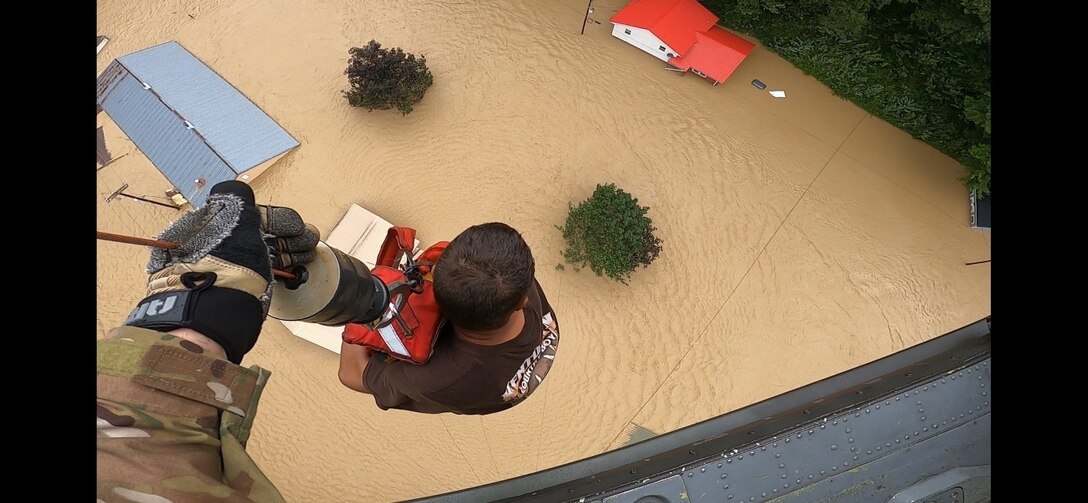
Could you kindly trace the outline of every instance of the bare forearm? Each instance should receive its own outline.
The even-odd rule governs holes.
[[[226,352],[220,344],[199,332],[190,328],[179,328],[166,332],[194,343],[204,349],[207,355],[219,358],[226,359]]]
[[[367,387],[363,375],[370,360],[372,350],[363,346],[342,342],[340,357],[339,379],[344,386],[359,392],[370,394],[370,390]]]

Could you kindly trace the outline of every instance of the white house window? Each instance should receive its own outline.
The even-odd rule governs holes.
[[[664,46],[659,46],[659,50],[663,52],[667,50],[666,49]]]
[[[632,33],[630,29],[625,29],[624,32],[625,34],[630,35]]]
[[[668,51],[667,56],[670,58],[674,57],[674,54],[670,52],[669,53]]]

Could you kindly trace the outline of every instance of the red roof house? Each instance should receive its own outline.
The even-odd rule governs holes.
[[[696,0],[632,0],[609,20],[614,24],[613,35],[658,58],[681,70],[690,70],[713,81],[716,85],[726,80],[736,69],[752,50],[754,44],[725,30],[715,26],[719,18],[704,7]]]

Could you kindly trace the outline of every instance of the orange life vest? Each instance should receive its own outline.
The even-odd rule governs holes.
[[[434,295],[431,271],[435,263],[448,245],[448,241],[441,241],[429,247],[416,259],[412,258],[415,236],[415,229],[394,226],[388,232],[371,273],[385,284],[389,293],[389,304],[380,318],[368,324],[348,323],[343,331],[343,340],[348,343],[365,346],[387,354],[395,358],[415,364],[425,364],[432,355],[442,317],[440,310]]]

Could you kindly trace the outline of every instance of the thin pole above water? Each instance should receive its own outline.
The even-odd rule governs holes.
[[[588,0],[587,6],[585,14],[581,31],[580,35],[584,35],[586,24],[588,20],[588,16],[590,12],[592,3],[593,0]]]

